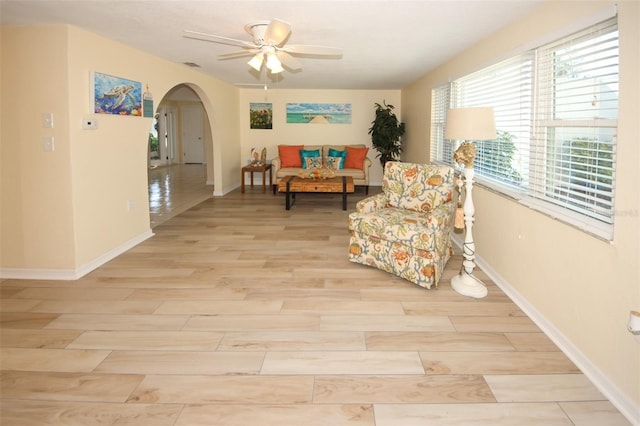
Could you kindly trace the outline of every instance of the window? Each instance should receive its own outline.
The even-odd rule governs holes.
[[[613,18],[567,37],[458,79],[432,90],[431,160],[453,165],[452,153],[455,148],[443,137],[447,108],[459,107],[490,106],[494,108],[498,138],[494,141],[475,141],[477,152],[475,164],[476,179],[481,183],[520,199],[524,203],[603,237],[611,239],[614,216],[615,162],[615,145],[618,110],[618,41],[617,20]]]

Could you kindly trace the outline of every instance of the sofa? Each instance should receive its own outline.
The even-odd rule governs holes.
[[[437,287],[443,271],[453,252],[451,238],[453,228],[456,205],[453,199],[455,186],[454,169],[448,166],[430,165],[390,161],[385,164],[382,185],[382,193],[363,199],[356,204],[356,211],[350,214],[348,226],[350,234],[348,254],[350,261],[377,268],[398,276],[425,288]]]
[[[355,144],[353,145],[278,145],[278,156],[272,159],[273,194],[277,192],[278,184],[285,176],[294,175],[299,175],[307,169],[321,167],[330,168],[336,176],[351,176],[354,181],[354,186],[363,186],[368,195],[369,177],[369,169],[372,163],[367,156],[369,149],[363,144]]]

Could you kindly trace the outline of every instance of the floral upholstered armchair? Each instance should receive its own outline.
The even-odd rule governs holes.
[[[382,184],[382,193],[362,200],[356,204],[356,212],[349,214],[349,226],[350,234],[349,261],[374,267],[396,275],[425,288],[437,287],[440,278],[446,264],[452,254],[451,233],[453,229],[455,206],[453,195],[455,186],[454,169],[447,166],[407,163],[391,161],[386,163]]]

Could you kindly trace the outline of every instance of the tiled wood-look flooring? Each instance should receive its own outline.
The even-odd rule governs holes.
[[[150,219],[152,229],[170,219],[176,215],[213,196],[213,185],[206,185],[206,166],[198,164],[176,164],[166,167],[156,167],[148,170]]]
[[[468,299],[450,290],[449,280],[461,264],[459,255],[451,260],[439,289],[427,291],[376,269],[348,262],[347,257],[347,212],[341,210],[339,195],[301,194],[290,212],[284,210],[283,195],[262,194],[259,187],[241,194],[239,190],[221,198],[211,198],[153,228],[156,235],[78,281],[2,280],[1,425],[198,425],[341,426],[476,425],[622,425],[629,424],[562,352],[481,272],[477,274],[489,285],[489,296],[481,300]],[[349,198],[349,210],[365,195],[358,192]]]

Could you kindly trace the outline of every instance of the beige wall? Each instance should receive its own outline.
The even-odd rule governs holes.
[[[185,66],[166,61],[74,27],[64,26],[2,27],[2,179],[1,266],[4,273],[36,273],[67,278],[86,272],[150,235],[147,175],[147,141],[151,118],[92,115],[90,96],[90,72],[97,71],[142,82],[154,94],[155,106],[170,89],[181,83],[189,85],[201,98],[210,122],[211,145],[215,190],[222,194],[238,185],[240,160],[239,145],[238,89]],[[55,152],[43,152],[41,138],[49,135],[55,137]],[[45,111],[54,113],[54,129],[42,129],[42,115]],[[98,120],[98,130],[82,130],[83,118]],[[129,200],[135,207],[129,210]]]
[[[477,220],[473,231],[480,264],[492,273],[493,278],[513,293],[536,319],[547,326],[547,330],[618,406],[628,416],[635,416],[635,421],[640,422],[640,345],[626,329],[629,311],[640,309],[640,229],[639,170],[640,158],[639,139],[640,59],[640,1],[618,2],[621,56],[616,199],[615,237],[613,242],[605,242],[478,186],[474,190]],[[430,114],[430,92],[433,87],[502,59],[537,40],[541,40],[567,26],[584,21],[605,7],[611,10],[613,2],[553,2],[546,3],[529,16],[507,27],[436,69],[402,92],[403,116],[411,132],[407,139],[406,158],[428,161],[429,128],[427,124]]]
[[[367,132],[375,118],[375,103],[384,103],[394,105],[394,111],[400,120],[402,116],[399,90],[288,90],[270,89],[265,93],[264,89],[241,89],[239,109],[240,113],[242,161],[249,158],[251,148],[267,147],[267,158],[272,158],[278,155],[277,146],[281,144],[307,144],[312,145],[335,144],[366,144],[370,149],[368,156],[372,162],[370,173],[370,185],[381,185],[382,169],[376,151],[372,148],[370,136]],[[286,103],[352,103],[352,124],[286,124]],[[273,109],[273,130],[250,129],[249,120],[249,106],[250,102],[271,102]]]
[[[1,229],[0,252],[3,267],[35,264],[44,269],[50,269],[74,267],[76,247],[72,200],[71,154],[68,140],[69,124],[69,102],[66,76],[68,71],[65,52],[67,43],[67,33],[59,28],[45,27],[36,32],[24,28],[2,29],[1,121],[0,139],[1,153]],[[54,112],[54,129],[43,129],[41,114],[45,112]],[[55,152],[43,152],[42,137],[54,136]],[[46,49],[40,44],[46,40]]]

